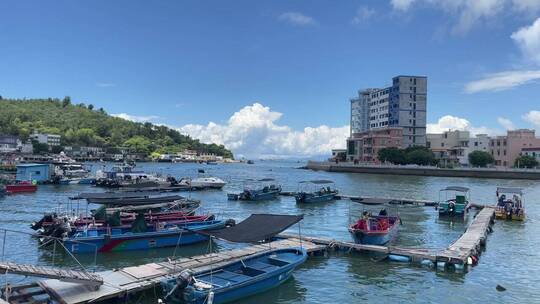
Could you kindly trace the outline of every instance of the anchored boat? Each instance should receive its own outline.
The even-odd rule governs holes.
[[[37,184],[33,183],[29,181],[20,181],[20,182],[13,184],[9,184],[5,186],[5,190],[7,194],[27,193],[36,192],[37,190]]]
[[[299,183],[299,192],[295,195],[296,203],[315,203],[326,202],[334,200],[338,194],[338,190],[333,186],[329,186],[334,184],[334,182],[329,180],[313,180],[309,181],[303,181]],[[320,189],[312,191],[306,189],[300,190],[305,185],[310,185],[311,188],[317,187],[321,187]],[[323,185],[327,185],[326,187]]]
[[[498,187],[496,192],[497,198],[497,203],[495,213],[496,218],[500,219],[522,221],[525,219],[525,210],[523,202],[523,193],[521,188]]]
[[[361,244],[378,245],[383,245],[389,242],[397,236],[401,219],[397,216],[387,216],[385,208],[376,217],[365,211],[362,218],[361,218],[354,224],[349,227],[349,231],[353,236],[355,243]]]
[[[457,186],[449,186],[439,191],[439,200],[437,208],[440,218],[445,216],[455,218],[465,218],[470,206],[470,192],[469,188]],[[444,193],[444,201],[442,197]]]
[[[209,303],[218,304],[236,301],[242,298],[268,290],[277,286],[289,279],[294,269],[306,261],[307,257],[306,250],[299,248],[289,248],[272,250],[246,259],[225,265],[219,269],[215,269],[201,273],[193,274],[188,271],[184,271],[177,278],[162,282],[162,286],[166,295],[165,301],[172,303],[191,303],[202,304]]]
[[[282,190],[281,184],[280,186],[272,182],[276,181],[271,178],[265,178],[257,181],[251,185],[244,187],[244,191],[238,194],[228,194],[228,199],[231,200],[259,201],[266,200],[271,200],[276,199]]]

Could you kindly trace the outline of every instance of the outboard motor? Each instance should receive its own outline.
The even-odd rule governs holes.
[[[175,294],[178,291],[182,292],[192,281],[193,279],[193,275],[191,271],[189,270],[183,270],[176,278],[175,283],[176,283],[172,289],[168,292],[164,298],[166,301],[169,297],[176,298]],[[169,284],[168,287],[170,286]]]
[[[449,215],[453,216],[455,213],[455,203],[453,202],[449,202],[448,207],[448,211]]]

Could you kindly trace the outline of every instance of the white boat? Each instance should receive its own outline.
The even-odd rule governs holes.
[[[196,188],[206,188],[219,189],[223,188],[226,184],[226,182],[219,178],[215,177],[196,177],[198,178],[191,179],[189,183],[191,187]]]

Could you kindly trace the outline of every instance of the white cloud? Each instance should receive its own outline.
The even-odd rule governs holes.
[[[540,129],[540,111],[535,110],[531,110],[533,111],[530,111],[521,117],[524,119],[524,120],[532,124],[537,128]]]
[[[307,127],[300,131],[294,130],[287,126],[277,124],[278,120],[282,117],[282,113],[273,111],[259,103],[255,103],[252,105],[246,106],[232,115],[226,124],[218,124],[211,122],[206,125],[189,124],[179,128],[182,133],[187,134],[204,142],[222,144],[233,151],[236,155],[250,157],[304,156],[323,155],[329,154],[332,148],[343,148],[349,133],[349,126],[333,128],[325,125],[314,127]]]
[[[470,131],[471,135],[482,134],[494,135],[498,131],[483,126],[479,127],[474,127],[467,119],[449,115],[446,115],[438,119],[437,123],[429,123],[426,125],[427,129],[427,133],[442,133],[451,130],[455,130]]]
[[[284,12],[286,13],[282,13],[279,17],[280,20],[296,25],[303,26],[315,25],[317,23],[316,22],[312,17],[304,15],[304,14],[296,12]]]
[[[99,82],[101,83],[96,83],[96,86],[99,87],[105,88],[108,87],[114,87],[117,85],[113,83],[109,83]]]
[[[514,71],[508,71],[491,74],[488,75],[482,79],[470,82],[465,85],[465,93],[476,93],[485,91],[489,91],[493,92],[505,90],[509,89],[529,83],[538,79],[540,79],[540,70],[535,70],[521,71],[518,70]]]
[[[415,0],[391,0],[391,4],[393,8],[397,10],[404,11],[408,10]]]
[[[500,125],[506,130],[514,130],[515,128],[515,126],[511,120],[503,117],[498,117],[497,120]]]
[[[504,10],[506,3],[510,0],[391,0],[391,4],[394,9],[400,11],[407,11],[415,4],[421,4],[441,10],[447,14],[453,16],[456,20],[452,30],[456,34],[463,34],[467,32],[476,24],[481,22],[490,20]]]
[[[375,10],[370,8],[366,6],[363,6],[358,9],[356,14],[352,20],[352,24],[359,24],[363,23],[367,21],[375,14]]]
[[[538,18],[532,25],[523,27],[518,30],[511,35],[511,37],[515,42],[521,50],[523,54],[526,59],[536,63],[540,64],[540,18]]]
[[[117,114],[111,114],[111,116],[112,116],[136,122],[148,122],[159,118],[159,116],[152,115],[148,116],[140,116],[132,115],[125,113],[119,113]]]

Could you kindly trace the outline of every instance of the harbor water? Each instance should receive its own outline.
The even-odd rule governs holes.
[[[378,197],[388,197],[437,200],[439,189],[452,185],[470,187],[472,202],[482,204],[495,204],[496,186],[523,187],[527,219],[524,223],[497,221],[493,227],[495,231],[489,235],[486,250],[481,256],[479,265],[464,273],[441,271],[419,266],[384,261],[378,262],[368,255],[362,254],[332,253],[325,257],[312,257],[294,272],[293,278],[276,289],[248,298],[238,303],[377,303],[381,301],[394,301],[406,303],[540,303],[540,181],[400,176],[336,173],[298,169],[304,163],[279,161],[260,161],[253,164],[221,164],[213,165],[158,163],[137,163],[137,169],[178,177],[196,177],[198,169],[204,169],[208,175],[220,177],[228,183],[222,191],[218,190],[180,193],[203,201],[202,212],[212,212],[225,219],[230,218],[240,221],[253,213],[304,214],[304,219],[300,225],[293,226],[288,232],[310,236],[325,237],[348,241],[353,241],[347,229],[350,222],[357,219],[367,207],[347,200],[298,206],[292,197],[283,196],[273,201],[249,202],[227,200],[226,192],[240,192],[248,179],[273,178],[282,185],[284,191],[297,191],[299,180],[332,179],[342,194]],[[0,228],[31,233],[30,224],[56,208],[67,208],[80,212],[97,207],[69,201],[68,197],[81,192],[104,191],[97,187],[78,185],[63,186],[41,185],[36,193],[0,197]],[[459,237],[466,229],[468,221],[456,222],[439,219],[434,207],[400,206],[388,208],[390,214],[399,213],[403,223],[393,244],[397,246],[433,249],[443,249]],[[179,248],[175,253],[174,248],[100,254],[95,258],[93,254],[76,256],[85,268],[96,271],[162,261],[171,256],[190,256],[238,246],[218,241]],[[7,232],[3,246],[4,260],[22,263],[68,267],[76,266],[76,262],[59,248],[40,248],[37,240],[24,233]],[[128,299],[129,303],[157,303],[153,291]],[[35,279],[9,276],[11,284]],[[372,206],[369,210],[377,213],[381,206]],[[496,290],[498,284],[507,289],[501,292]],[[102,164],[93,164],[94,171]]]

